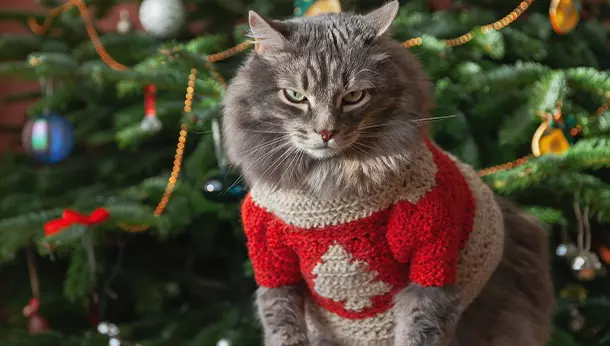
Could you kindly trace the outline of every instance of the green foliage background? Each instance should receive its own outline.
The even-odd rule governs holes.
[[[58,165],[41,165],[18,153],[5,153],[0,167],[0,303],[7,317],[0,325],[1,345],[107,345],[107,338],[96,334],[87,321],[88,301],[93,284],[82,242],[86,233],[95,244],[97,289],[101,294],[102,318],[119,324],[122,338],[144,345],[206,346],[226,337],[235,345],[257,345],[259,339],[251,302],[254,287],[239,221],[238,205],[217,204],[206,199],[201,192],[202,183],[217,171],[210,132],[210,120],[218,116],[223,90],[205,68],[205,57],[244,40],[244,17],[249,7],[274,18],[290,16],[293,4],[289,1],[230,1],[198,0],[188,19],[208,22],[205,35],[197,37],[187,33],[164,43],[140,32],[103,34],[101,39],[110,54],[118,61],[134,68],[125,72],[114,71],[99,60],[76,9],[59,16],[52,27],[62,29],[62,36],[0,35],[0,76],[15,76],[25,80],[52,79],[58,83],[52,96],[36,94],[8,95],[6,101],[36,99],[27,116],[38,116],[46,104],[75,125],[77,145],[70,158]],[[608,29],[601,24],[602,18],[590,18],[565,37],[553,33],[547,15],[549,1],[536,1],[526,16],[501,31],[479,32],[478,27],[501,18],[516,6],[519,1],[460,1],[471,8],[456,12],[430,12],[423,0],[411,0],[404,3],[392,29],[398,41],[422,35],[424,45],[412,48],[433,80],[436,103],[433,116],[455,116],[434,123],[434,138],[444,147],[478,169],[514,160],[529,153],[531,136],[539,124],[538,112],[553,110],[557,100],[563,99],[563,112],[574,116],[583,129],[582,137],[566,154],[543,156],[517,168],[485,177],[497,193],[509,196],[547,223],[553,250],[557,246],[559,230],[565,229],[574,240],[576,227],[572,207],[576,193],[593,210],[594,247],[610,243],[607,224],[610,219],[610,112],[591,116],[610,94]],[[560,346],[610,344],[610,315],[608,311],[610,280],[604,275],[591,282],[578,282],[570,271],[569,264],[550,253],[558,293],[572,282],[587,288],[589,298],[579,302],[558,297],[556,328],[550,344]],[[59,216],[65,207],[87,213],[104,206],[112,212],[112,221],[90,230],[73,228],[50,240],[57,248],[52,254],[43,245],[43,223]],[[52,332],[29,336],[21,309],[31,298],[24,249],[35,249],[41,284],[41,312],[51,323]],[[178,185],[165,213],[157,218],[152,213],[165,188],[173,160],[180,123],[190,125],[183,170]],[[143,114],[142,87],[150,82],[158,85],[158,115],[164,126],[159,133],[147,134],[138,129]],[[191,67],[199,68],[192,113],[183,114],[184,91]],[[446,48],[440,40],[454,37],[475,29],[475,38],[464,47]],[[586,318],[585,329],[570,330],[569,306],[577,306]],[[86,2],[100,18],[119,1],[90,0]],[[220,73],[228,79],[245,54],[216,64]],[[150,232],[128,234],[116,227],[120,223],[152,225]],[[0,19],[24,22],[33,14],[1,9]],[[343,2],[344,8],[361,11],[379,5],[377,0]],[[161,51],[176,48],[176,57],[172,61]],[[35,57],[41,62],[34,67],[28,62]],[[42,1],[51,7],[55,1]]]

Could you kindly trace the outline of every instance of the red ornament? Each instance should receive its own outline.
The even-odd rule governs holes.
[[[161,129],[162,125],[157,117],[156,106],[156,92],[157,90],[155,85],[149,84],[144,89],[144,100],[145,116],[142,120],[141,125],[141,129],[148,132],[155,132]]]
[[[152,85],[147,85],[144,89],[144,97],[145,113],[145,117],[156,117],[157,113],[156,112],[156,86],[151,84]]]
[[[75,211],[68,209],[64,210],[61,218],[52,220],[44,224],[45,235],[50,236],[55,234],[72,225],[77,224],[89,225],[98,224],[104,222],[110,218],[110,213],[104,208],[98,208],[89,215],[81,214]]]
[[[24,307],[23,312],[24,316],[28,317],[28,331],[32,334],[37,334],[42,333],[50,329],[48,322],[45,318],[40,315],[39,310],[39,306],[40,304],[38,298],[32,298],[26,307]]]
[[[601,247],[599,252],[600,254],[600,256],[603,262],[607,264],[610,264],[610,249],[609,247],[604,245],[604,246]]]

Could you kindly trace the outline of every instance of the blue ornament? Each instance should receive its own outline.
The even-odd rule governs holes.
[[[72,125],[66,119],[55,113],[48,113],[48,114],[28,120],[22,132],[22,140],[25,150],[35,159],[40,162],[50,164],[61,162],[71,153],[74,145],[74,134]]]
[[[230,203],[239,202],[246,195],[247,189],[245,185],[241,180],[238,175],[228,172],[215,175],[206,180],[203,185],[203,195],[209,200],[222,203]]]

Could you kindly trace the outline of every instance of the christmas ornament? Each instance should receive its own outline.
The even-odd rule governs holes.
[[[228,173],[223,174],[222,172],[211,177],[204,182],[203,193],[205,197],[212,201],[219,202],[235,202],[241,200],[245,195],[247,191],[243,184],[239,180],[239,175]]]
[[[601,246],[599,251],[602,261],[607,264],[610,264],[610,249],[608,246],[602,245],[604,246]]]
[[[574,203],[575,218],[578,224],[578,255],[571,261],[571,267],[575,275],[579,280],[588,281],[592,280],[599,276],[603,275],[605,271],[595,252],[591,252],[591,233],[589,221],[589,207],[585,206],[581,212],[577,197]]]
[[[116,28],[117,32],[121,34],[125,34],[131,31],[132,27],[132,25],[129,14],[129,11],[125,9],[121,9],[120,12],[120,18],[117,24]]]
[[[203,193],[206,198],[212,201],[225,203],[236,202],[242,199],[245,195],[247,191],[245,185],[241,180],[238,175],[229,170],[227,160],[224,154],[220,126],[217,119],[212,119],[212,130],[215,153],[219,169],[219,173],[207,179],[203,185]]]
[[[581,303],[585,301],[587,297],[588,292],[584,286],[577,284],[569,284],[561,290],[559,295],[562,299]]]
[[[296,0],[295,5],[294,14],[297,16],[314,16],[326,13],[336,13],[341,12],[341,6],[339,0]]]
[[[599,259],[595,253],[589,252],[579,254],[579,255],[574,258],[571,264],[572,269],[576,277],[581,280],[585,281],[589,281],[594,279],[599,276],[602,272],[602,265]]]
[[[46,319],[40,315],[39,310],[39,306],[40,304],[38,298],[32,298],[26,307],[24,307],[23,312],[24,316],[28,317],[28,330],[30,334],[37,334],[42,333],[49,330],[49,325]]]
[[[582,7],[579,0],[552,0],[549,10],[549,15],[552,26],[555,32],[561,35],[571,32],[577,25],[580,19],[580,14]]]
[[[574,259],[579,253],[579,249],[574,243],[569,240],[569,236],[567,231],[565,227],[562,227],[561,232],[561,243],[557,246],[556,251],[556,255],[559,257],[565,258],[570,261]]]
[[[98,208],[89,215],[81,214],[73,210],[65,209],[61,218],[56,219],[46,222],[44,226],[44,230],[46,237],[51,236],[56,234],[67,228],[76,224],[88,225],[93,225],[105,222],[110,218],[110,213],[105,208]]]
[[[176,36],[183,27],[186,16],[186,10],[181,0],[144,0],[141,4],[139,10],[139,19],[145,31],[156,38],[165,39]]]
[[[586,322],[585,317],[579,312],[577,308],[571,306],[570,311],[570,316],[571,318],[569,324],[570,329],[575,332],[581,331],[584,327]]]
[[[28,318],[28,330],[30,334],[37,334],[42,333],[50,329],[48,321],[39,313],[40,304],[39,297],[40,295],[39,280],[33,254],[29,247],[26,251],[26,257],[32,293],[32,297],[28,304],[23,309],[24,316]]]
[[[573,259],[578,253],[578,249],[576,245],[571,243],[566,244],[562,243],[562,244],[558,245],[556,249],[556,255],[560,257],[564,257],[569,259]]]
[[[222,339],[217,342],[216,346],[231,346],[230,342],[226,339]]]
[[[144,101],[145,115],[141,123],[141,128],[142,130],[150,133],[159,131],[162,127],[162,123],[160,121],[157,116],[156,109],[156,85],[147,85],[144,89]]]
[[[532,139],[532,151],[535,156],[540,156],[546,154],[561,154],[568,150],[570,146],[576,141],[576,137],[580,134],[581,128],[576,123],[575,117],[571,115],[563,117],[560,102],[554,114],[545,114],[546,118],[536,131]]]
[[[22,142],[25,150],[36,160],[47,164],[52,164],[61,162],[71,153],[74,143],[74,135],[72,126],[66,119],[55,113],[47,113],[47,114],[37,117],[28,120],[23,128],[22,137]]]

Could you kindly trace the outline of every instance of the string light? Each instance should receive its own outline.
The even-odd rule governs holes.
[[[531,155],[528,155],[511,162],[507,162],[499,165],[486,168],[478,171],[478,175],[481,177],[492,175],[499,172],[509,170],[515,168],[524,164],[528,162],[532,157]]]
[[[503,18],[493,23],[485,25],[480,28],[481,32],[485,34],[491,30],[500,30],[509,25],[517,19],[527,10],[534,0],[523,0],[516,8]],[[448,39],[443,41],[446,46],[451,47],[460,46],[470,42],[473,38],[475,33],[472,31],[452,39]],[[416,38],[413,38],[403,42],[402,45],[407,48],[423,45],[423,39],[419,37]]]
[[[174,158],[172,172],[169,179],[162,197],[154,211],[154,215],[157,217],[163,213],[171,197],[178,179],[181,170],[185,147],[188,133],[188,129],[186,125],[182,123],[181,128]],[[191,110],[191,105],[195,89],[195,82],[197,73],[197,69],[193,68],[190,72],[186,89],[185,104],[184,111],[188,114]],[[118,225],[121,229],[130,232],[142,232],[148,229],[149,225],[127,225],[122,223]]]

